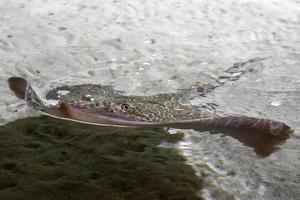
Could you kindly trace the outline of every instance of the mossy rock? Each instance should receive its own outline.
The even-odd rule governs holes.
[[[51,200],[75,200],[79,199],[94,200],[114,200],[173,199],[199,199],[196,194],[201,188],[202,180],[196,176],[191,166],[187,165],[184,158],[175,149],[158,147],[161,141],[176,142],[183,136],[179,134],[169,134],[162,129],[145,129],[105,127],[87,125],[59,120],[43,116],[44,117],[21,119],[0,127],[0,199],[22,200],[26,199]]]

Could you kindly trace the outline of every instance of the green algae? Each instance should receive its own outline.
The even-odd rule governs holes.
[[[73,200],[80,199],[103,200],[114,199],[118,200],[129,199],[199,199],[196,194],[202,187],[202,180],[196,176],[192,168],[185,163],[185,158],[179,155],[175,149],[158,147],[161,141],[176,142],[182,138],[182,134],[168,134],[162,129],[144,129],[105,127],[93,126],[64,121],[43,116],[38,118],[21,119],[0,127],[0,199],[29,199],[33,200],[38,199]]]

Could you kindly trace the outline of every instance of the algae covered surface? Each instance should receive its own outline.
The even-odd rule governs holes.
[[[201,189],[202,180],[196,176],[193,169],[185,163],[185,159],[173,148],[163,148],[158,145],[163,141],[173,143],[181,140],[182,134],[170,134],[162,129],[142,129],[102,127],[85,125],[53,119],[46,116],[21,119],[0,127],[0,199],[6,200],[29,199],[53,199],[57,200],[78,199],[169,199],[199,199],[196,192]]]

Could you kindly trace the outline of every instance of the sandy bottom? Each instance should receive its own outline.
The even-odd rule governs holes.
[[[92,126],[63,121],[44,116],[42,117],[21,119],[0,127],[0,199],[4,200],[9,199],[15,200],[20,199],[40,200],[51,199],[59,200],[92,199],[112,199],[116,200],[127,199],[199,199],[196,194],[202,187],[202,180],[196,176],[192,168],[185,163],[185,159],[174,149],[158,147],[161,141],[176,142],[182,138],[182,134],[167,134],[163,129],[134,129],[103,127]]]

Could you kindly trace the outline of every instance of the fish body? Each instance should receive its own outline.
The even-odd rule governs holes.
[[[100,125],[136,127],[162,127],[185,128],[212,129],[216,128],[239,129],[247,129],[265,132],[272,135],[279,135],[282,133],[286,133],[291,132],[291,128],[287,125],[285,123],[267,119],[263,119],[245,116],[210,117],[195,119],[180,120],[160,121],[151,121],[146,118],[130,117],[130,113],[123,112],[122,110],[117,112],[113,110],[97,110],[86,107],[81,107],[73,103],[69,103],[62,101],[58,106],[52,107],[46,106],[38,96],[29,83],[25,79],[18,77],[10,77],[8,81],[10,89],[15,92],[16,96],[22,99],[25,99],[29,106],[39,110],[47,115],[58,118],[85,123]]]

